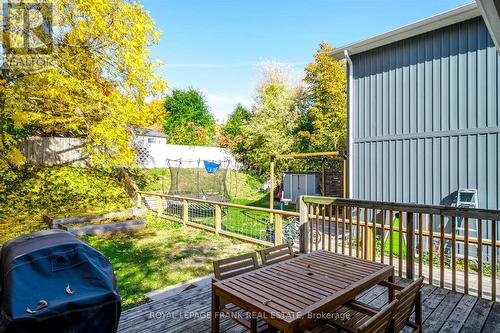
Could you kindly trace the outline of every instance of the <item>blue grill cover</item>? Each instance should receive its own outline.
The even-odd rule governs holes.
[[[121,310],[121,304],[111,263],[99,252],[69,233],[62,230],[48,230],[19,237],[9,241],[3,246],[0,264],[1,294],[0,332],[90,332],[116,332]],[[47,301],[47,306],[37,310],[37,306]]]

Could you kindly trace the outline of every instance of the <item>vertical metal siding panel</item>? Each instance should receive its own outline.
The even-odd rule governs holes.
[[[434,203],[433,200],[433,185],[435,181],[434,177],[433,168],[433,139],[429,138],[425,140],[425,150],[424,154],[425,162],[425,169],[424,178],[425,180],[423,185],[425,188],[425,197],[423,202],[430,204]]]
[[[370,62],[371,66],[370,79],[370,113],[371,117],[370,126],[370,137],[373,137],[377,135],[377,75],[377,54],[379,53],[372,52],[371,60]]]
[[[488,134],[487,139],[487,181],[487,207],[493,207],[497,205],[498,188],[497,187],[498,167],[497,160],[498,149],[497,140],[497,134]]]
[[[459,161],[458,156],[458,136],[453,136],[449,138],[449,162],[450,168],[449,187],[448,192],[443,193],[443,197],[458,190],[458,172],[459,168],[458,163],[465,163],[465,161]]]
[[[382,135],[386,136],[389,135],[388,128],[390,124],[389,119],[389,72],[390,50],[391,49],[387,48],[382,55],[383,57],[383,63],[382,68],[383,72],[382,79],[383,84],[382,89],[383,98],[382,101]]]
[[[394,202],[396,201],[397,177],[397,170],[396,172],[397,167],[396,162],[397,160],[395,159],[396,155],[396,141],[390,141],[389,144],[389,172],[390,176],[389,180],[390,184],[389,190],[390,188],[389,199],[390,201]]]
[[[436,34],[433,39],[433,83],[433,123],[432,130],[435,131],[444,130],[442,124],[444,119],[448,120],[447,113],[443,110],[447,109],[448,98],[441,98],[442,94],[446,96],[448,84],[448,65],[449,59],[447,56],[447,43],[442,41],[446,39],[444,30],[442,34]]]
[[[360,165],[362,157],[361,148],[362,144],[358,143],[355,143],[354,146],[353,156],[350,157],[353,159],[353,167],[354,171],[353,180],[353,198],[361,198],[361,193],[360,184],[362,184],[362,173],[360,167]]]
[[[417,139],[417,149],[416,154],[417,164],[416,187],[416,201],[419,203],[425,203],[426,185],[425,171],[426,167],[425,162],[426,162],[425,147],[425,139]]]
[[[417,83],[417,41],[413,39],[410,42],[409,53],[410,51],[409,59],[410,63],[409,74],[409,121],[409,133],[414,133],[417,131],[416,128],[417,123],[416,118],[417,109],[418,101],[416,97]]]
[[[376,155],[376,189],[376,200],[378,201],[382,201],[383,199],[383,147],[383,143],[381,142],[377,142],[375,147]]]
[[[409,47],[409,43],[406,39],[403,43],[404,50],[403,55],[403,66],[402,70],[403,74],[402,81],[402,92],[403,90],[402,99],[403,106],[402,109],[402,124],[403,122],[402,133],[407,135],[410,131],[409,125],[410,117],[410,100],[409,96],[410,90],[410,83],[409,85],[410,77],[410,56],[408,48]]]
[[[376,93],[376,119],[375,123],[376,131],[376,136],[380,136],[383,135],[383,109],[382,111],[383,103],[383,80],[382,82],[383,74],[382,70],[383,58],[383,51],[381,52],[377,52],[376,63],[376,85],[375,89]]]
[[[370,187],[371,177],[369,163],[370,165],[370,143],[365,143],[364,146],[364,150],[365,156],[363,168],[365,176],[364,185],[364,199],[369,199],[370,193]]]
[[[477,65],[477,111],[478,115],[477,126],[480,128],[487,126],[486,114],[487,116],[486,108],[487,110],[487,94],[488,90],[491,85],[487,84],[487,81],[491,75],[487,75],[487,42],[489,35],[487,30],[484,24],[479,24],[477,29],[478,35]]]
[[[433,204],[440,204],[441,200],[441,189],[442,183],[441,179],[442,169],[441,138],[434,138],[433,141],[433,178],[434,180],[432,185],[433,191]]]
[[[417,174],[416,170],[417,164],[417,151],[416,139],[408,140],[409,144],[410,154],[409,158],[409,162],[407,168],[409,168],[409,173],[410,181],[409,185],[407,189],[410,202],[415,203],[417,199],[416,197],[417,187],[417,180],[416,182]]]
[[[416,132],[421,133],[425,131],[425,118],[426,114],[425,109],[425,81],[425,73],[426,75],[425,67],[426,63],[425,58],[426,53],[425,42],[425,38],[419,38],[418,43],[417,69],[417,88],[416,86],[417,91],[416,96],[417,101],[416,122],[417,120]]]
[[[468,90],[467,83],[468,81],[467,76],[468,54],[467,23],[461,23],[459,28],[458,45],[459,49],[458,64],[458,97],[458,107],[457,128],[462,129],[467,128],[467,94]]]
[[[401,164],[403,181],[402,182],[402,198],[403,202],[409,202],[410,199],[409,196],[410,174],[408,164],[410,160],[410,149],[409,140],[402,140],[402,151]]]
[[[377,153],[376,148],[377,143],[375,142],[371,142],[370,144],[369,142],[370,157],[369,164],[368,168],[370,173],[370,183],[369,200],[375,200],[376,196],[377,176],[376,170],[377,171],[376,157]]]
[[[450,179],[450,143],[449,145],[450,137],[442,137],[441,140],[441,152],[442,150],[441,156],[442,160],[441,169],[441,187],[440,198],[443,199],[447,193],[450,193],[450,185],[449,187]]]
[[[403,51],[402,53],[398,47],[395,57],[396,57],[396,78],[395,91],[396,107],[395,111],[396,113],[395,134],[397,135],[402,134],[403,114],[403,55]]]
[[[458,99],[458,84],[459,76],[458,78],[459,59],[459,35],[457,29],[452,29],[450,35],[450,62],[449,69],[450,73],[449,92],[450,104],[448,112],[449,112],[449,120],[450,120],[448,129],[454,130],[458,128],[458,114],[459,110]]]
[[[390,65],[389,82],[390,80],[389,89],[390,89],[389,94],[389,108],[390,106],[389,113],[389,134],[393,136],[396,132],[396,114],[397,110],[396,93],[396,53],[395,48],[391,47],[390,50]]]
[[[480,208],[487,208],[487,163],[486,159],[487,149],[487,144],[486,135],[483,134],[478,136],[478,156],[483,157],[478,159],[478,199]]]
[[[477,163],[478,159],[477,150],[477,135],[471,135],[467,137],[466,144],[466,150],[467,154],[466,158],[467,164],[467,174],[465,177],[467,181],[466,187],[468,188],[477,189],[478,185],[477,184]]]
[[[477,34],[477,22],[473,21],[468,24],[468,30],[467,43],[468,47],[467,58],[468,62],[467,63],[467,128],[477,128],[477,108],[476,110],[477,102]]]
[[[428,132],[432,131],[433,113],[433,48],[434,42],[427,41],[425,44],[425,84],[424,82],[425,92],[425,127],[424,131]]]
[[[364,169],[366,156],[365,153],[365,144],[361,143],[363,144],[359,144],[359,152],[358,156],[360,157],[359,160],[358,166],[359,180],[359,199],[365,199],[365,185],[367,180],[365,176],[365,167]]]
[[[500,57],[496,51],[496,48],[494,47],[492,39],[488,36],[487,63],[487,126],[499,126],[498,119],[498,103],[500,103],[499,94],[498,92],[500,88],[499,84],[500,69],[497,68],[498,64],[498,58]]]
[[[459,136],[457,139],[458,143],[457,144],[457,173],[458,173],[457,178],[457,186],[456,190],[463,188],[468,188],[468,153],[467,148],[468,150],[467,136]]]
[[[383,189],[382,200],[385,201],[389,201],[390,183],[391,175],[389,172],[389,164],[390,166],[389,159],[389,141],[385,141],[381,144],[383,144],[382,149],[382,165],[383,175],[381,180],[383,185]]]
[[[435,127],[434,126],[434,131],[446,131],[450,129],[450,79],[451,81],[450,72],[451,55],[450,52],[450,29],[448,28],[443,31],[441,43],[441,50],[442,54],[441,59],[441,74],[440,78],[441,92],[441,110],[440,114],[441,116],[439,124]]]
[[[397,140],[396,143],[396,152],[394,158],[395,163],[396,167],[396,192],[395,201],[398,202],[403,202],[403,185],[404,187],[403,180],[403,145],[401,140]]]

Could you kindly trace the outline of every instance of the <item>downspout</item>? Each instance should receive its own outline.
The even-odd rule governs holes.
[[[344,50],[344,55],[347,62],[347,74],[346,72],[347,78],[347,140],[348,172],[348,182],[347,186],[348,190],[348,198],[353,199],[353,123],[354,125],[353,105],[352,101],[353,95],[353,64],[351,59],[347,50]]]

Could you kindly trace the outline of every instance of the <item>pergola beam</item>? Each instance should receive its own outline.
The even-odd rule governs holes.
[[[340,157],[345,158],[337,152],[313,152],[309,153],[302,153],[282,154],[274,155],[273,158],[276,159],[289,159],[299,158],[320,157]]]

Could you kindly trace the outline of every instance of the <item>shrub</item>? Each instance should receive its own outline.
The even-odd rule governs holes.
[[[0,234],[0,244],[11,238],[27,233],[44,229],[48,227],[43,221],[43,215],[57,216],[106,212],[123,209],[131,206],[131,202],[121,185],[117,174],[111,171],[103,169],[71,167],[67,166],[26,166],[13,173],[7,178],[0,179]]]

